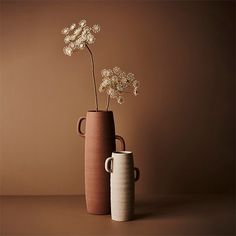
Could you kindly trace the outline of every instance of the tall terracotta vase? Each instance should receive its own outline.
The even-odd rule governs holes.
[[[104,169],[104,164],[107,157],[111,156],[112,152],[116,150],[116,144],[115,140],[118,139],[121,143],[121,149],[125,151],[125,143],[123,138],[115,134],[115,129],[113,113],[112,111],[88,111],[86,117],[81,117],[78,121],[77,127],[79,135],[82,137],[85,137],[85,192],[86,200],[87,212],[91,214],[110,214],[110,183],[109,174]],[[85,134],[81,130],[81,125],[84,119],[86,121]]]

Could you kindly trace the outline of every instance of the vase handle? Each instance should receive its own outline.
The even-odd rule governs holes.
[[[121,143],[121,151],[125,151],[126,147],[125,148],[125,143],[124,139],[120,136],[119,135],[115,135],[115,139],[119,140]]]
[[[138,168],[134,167],[135,175],[134,180],[137,181],[139,180],[140,176],[140,172]]]
[[[110,173],[112,172],[112,169],[113,159],[114,158],[110,157],[106,159],[105,164],[105,170]],[[110,161],[111,163],[109,166]]]
[[[83,120],[87,120],[86,119],[85,117],[80,117],[77,123],[77,132],[81,137],[85,137],[85,133],[81,131],[81,125]]]

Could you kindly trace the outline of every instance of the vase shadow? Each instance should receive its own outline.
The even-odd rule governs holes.
[[[190,204],[193,200],[193,199],[185,197],[171,197],[167,196],[169,197],[158,197],[154,200],[148,200],[150,199],[144,200],[137,200],[135,206],[135,214],[134,218],[135,220],[140,219],[147,219],[163,217],[170,217],[186,213],[186,205]]]

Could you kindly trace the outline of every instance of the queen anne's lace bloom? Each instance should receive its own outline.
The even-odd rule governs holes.
[[[119,75],[120,75],[121,71],[121,69],[120,68],[116,66],[116,67],[113,68],[113,70],[114,74]]]
[[[135,88],[133,92],[136,97],[139,93],[137,88]]]
[[[79,23],[79,24],[81,27],[85,27],[86,25],[86,20],[81,20]]]
[[[101,83],[99,88],[99,92],[106,92],[110,98],[116,99],[119,104],[125,103],[124,102],[124,97],[121,95],[127,93],[132,93],[137,97],[138,93],[139,81],[135,80],[134,74],[133,73],[129,73],[127,74],[120,69],[120,68],[116,66],[112,69],[104,69],[101,71],[102,79],[102,83]],[[133,88],[133,92],[132,91],[132,86]]]
[[[95,42],[95,38],[96,39],[92,33],[98,33],[100,30],[100,26],[96,24],[91,27],[87,26],[86,24],[86,20],[81,20],[77,26],[76,26],[75,22],[68,27],[64,27],[66,28],[62,29],[61,33],[65,35],[65,36],[64,40],[65,44],[69,44],[63,50],[64,54],[68,56],[71,56],[74,51],[83,50],[87,44],[92,44]]]
[[[64,41],[66,44],[70,42],[70,36],[68,34],[64,39]]]
[[[70,48],[73,49],[74,49],[75,45],[72,41],[69,45]]]
[[[70,26],[70,30],[74,30],[76,26],[76,24],[74,23]]]
[[[117,101],[119,104],[123,104],[124,102],[124,98],[121,96],[120,95],[117,99]]]
[[[86,40],[88,44],[91,44],[95,42],[95,39],[94,34],[93,36],[90,32],[88,35],[87,33],[87,39]]]
[[[74,33],[76,36],[79,35],[79,34],[82,30],[82,28],[80,27],[76,29],[75,29]]]
[[[100,26],[96,24],[97,25],[93,25],[92,30],[94,33],[98,33],[100,30]]]
[[[79,49],[82,50],[84,49],[85,45],[85,43],[83,42],[79,44]]]
[[[67,35],[69,33],[70,29],[69,28],[66,28],[62,29],[61,33],[65,35]]]
[[[64,47],[63,50],[64,54],[70,56],[72,55],[72,48],[68,46],[66,47]]]
[[[134,79],[133,84],[134,88],[138,88],[140,85],[139,81],[135,80]]]

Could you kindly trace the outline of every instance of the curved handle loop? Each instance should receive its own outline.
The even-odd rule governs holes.
[[[119,140],[121,143],[121,151],[125,151],[126,147],[125,148],[125,143],[124,139],[120,136],[119,135],[115,135],[115,139]]]
[[[112,172],[112,167],[113,161],[112,163],[113,158],[111,157],[110,157],[106,159],[105,164],[105,170],[110,173]],[[109,164],[110,162],[110,166]]]
[[[135,175],[134,180],[137,181],[139,180],[140,176],[140,172],[138,168],[134,167]]]
[[[77,132],[81,137],[85,137],[85,132],[84,134],[81,130],[81,125],[83,120],[87,120],[86,119],[85,117],[80,117],[77,123]]]

